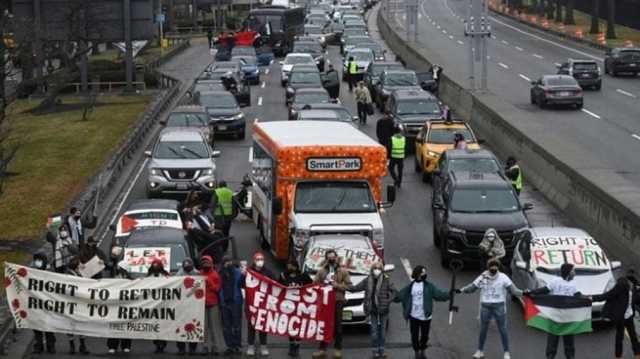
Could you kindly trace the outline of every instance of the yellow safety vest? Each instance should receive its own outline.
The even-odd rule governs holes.
[[[515,165],[511,167],[510,170],[517,168],[518,170],[518,176],[515,181],[512,181],[512,183],[518,191],[521,191],[523,187],[523,178],[522,171],[519,166],[520,165]]]
[[[401,159],[405,158],[405,137],[403,136],[399,137],[395,136],[392,136],[391,139],[391,158],[396,158]]]
[[[233,211],[232,203],[233,199],[233,192],[229,188],[225,187],[220,187],[215,189],[215,194],[217,198],[217,205],[214,212],[214,216],[222,216],[220,215],[228,216],[232,215]]]
[[[352,74],[357,74],[357,63],[355,61],[351,61],[350,63],[349,61],[349,73]]]

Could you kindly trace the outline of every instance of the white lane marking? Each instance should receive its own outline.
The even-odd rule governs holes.
[[[621,89],[616,89],[616,93],[617,92],[624,95],[629,97],[636,98],[637,96],[631,93]]]
[[[269,74],[270,70],[268,67],[265,71],[265,74]]]
[[[253,147],[249,147],[249,163],[252,163],[253,161]]]
[[[150,158],[145,158],[142,164],[132,182],[131,182],[124,195],[114,214],[114,215],[109,224],[109,226],[114,224],[124,204],[128,198],[138,180],[146,166]],[[100,242],[102,241],[106,235],[110,231],[108,230],[102,234]]]
[[[530,78],[522,74],[519,74],[519,77],[523,79],[528,82],[532,81],[531,80]]]
[[[261,85],[261,88],[265,88],[266,84],[266,83],[264,80]]]
[[[457,43],[461,45],[464,45],[464,42],[460,40],[458,40]]]
[[[523,48],[516,46],[515,49],[519,51],[524,51]]]
[[[420,13],[418,13],[418,18],[421,19],[422,18],[422,14]]]
[[[444,4],[451,13],[453,16],[457,16],[457,15],[449,5],[448,1],[447,0],[443,0],[443,2]],[[424,2],[423,3],[424,5]]]
[[[491,35],[492,40],[493,39],[497,39],[498,38],[494,35]]]
[[[522,34],[524,34],[533,38],[553,45],[558,47],[587,57],[591,59],[603,62],[603,59],[599,57],[591,55],[585,52],[565,46],[555,42],[533,34],[513,26],[501,21],[494,17],[490,16],[488,17],[493,21],[511,29]]]
[[[556,62],[553,64],[557,67],[561,66],[561,64],[557,62]]]
[[[263,99],[264,98],[260,97],[258,99],[258,106],[262,106]]]
[[[535,52],[532,56],[537,58],[540,59],[544,59],[544,57],[538,54],[535,54]]]
[[[452,40],[455,38],[451,35],[449,35],[449,38]]]
[[[500,62],[497,64],[505,69],[510,69],[508,68],[510,67],[505,64]]]
[[[600,119],[602,118],[598,115],[588,110],[583,108],[582,111],[583,112],[599,120]]]
[[[412,269],[411,266],[409,259],[405,258],[400,258],[400,260],[407,275],[411,280]]]
[[[504,40],[503,40],[501,40],[502,43],[506,45],[510,44],[506,41]]]
[[[447,34],[447,31],[446,30],[442,30],[443,35],[444,34]]]
[[[636,139],[636,140],[640,140],[640,136],[634,133],[633,135],[632,133],[632,137]]]

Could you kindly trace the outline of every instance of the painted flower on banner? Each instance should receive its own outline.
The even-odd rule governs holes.
[[[185,277],[183,283],[184,287],[187,289],[191,289],[193,286],[195,282],[195,279],[191,277]]]
[[[205,294],[203,289],[201,288],[197,288],[195,291],[195,298],[197,299],[201,299],[203,298]]]
[[[26,277],[28,273],[27,272],[26,268],[22,267],[16,270],[16,269],[12,267],[7,267],[8,277],[5,277],[5,288],[7,288],[14,284],[16,294],[20,294],[22,291],[22,285],[20,284],[19,277]]]
[[[13,309],[16,310],[20,307],[20,302],[16,297],[11,303]]]
[[[200,341],[203,340],[204,331],[202,327],[202,323],[194,318],[192,321],[185,324],[183,326],[176,329],[176,333],[180,333],[182,328],[184,330],[180,336],[180,337],[190,341],[196,339]]]
[[[4,287],[7,288],[11,286],[12,282],[10,278],[8,277],[4,277]]]
[[[28,273],[26,268],[22,267],[17,270],[17,275],[21,277],[26,277]]]

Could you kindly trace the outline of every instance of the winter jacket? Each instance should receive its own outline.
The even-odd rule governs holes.
[[[205,303],[206,307],[211,307],[215,306],[219,304],[219,293],[221,290],[221,280],[219,275],[217,271],[212,268],[208,271],[201,270],[199,274],[204,277],[206,282]]]
[[[625,320],[624,316],[629,304],[629,296],[631,289],[631,287],[628,280],[624,277],[618,279],[616,285],[610,290],[600,295],[594,295],[591,299],[595,302],[606,301],[602,312],[604,317],[607,318],[616,323],[621,323]]]
[[[481,241],[478,246],[481,252],[486,255],[490,258],[494,258],[499,259],[503,258],[506,254],[504,243],[500,237],[495,229],[489,227],[486,231]],[[488,238],[490,233],[494,233],[495,237],[492,241]]]
[[[86,233],[86,229],[96,228],[95,227],[97,223],[97,218],[93,215],[90,222],[86,222],[81,219],[77,220],[72,216],[69,216],[66,222],[69,229],[70,235],[75,245],[83,246]]]
[[[377,121],[376,126],[376,135],[378,139],[379,143],[383,144],[385,146],[389,146],[392,137],[395,126],[393,119],[382,118]]]
[[[295,286],[304,286],[313,282],[311,278],[307,273],[303,273],[299,272],[292,274],[286,273],[288,272],[284,272],[279,275],[278,282],[288,287]]]
[[[344,266],[339,262],[334,274],[334,279],[335,283],[333,286],[336,298],[336,301],[342,302],[346,301],[345,292],[350,285],[352,285],[349,273]],[[328,284],[327,278],[330,272],[329,264],[327,262],[323,262],[317,272],[314,282],[323,285]]]
[[[374,276],[370,275],[358,284],[354,286],[350,286],[347,290],[354,292],[365,291],[364,302],[364,310],[365,314],[373,313],[373,308],[371,308],[372,298],[375,303],[375,308],[376,310],[374,314],[388,314],[390,305],[394,298],[397,292],[391,281],[389,276],[385,274],[381,274],[379,277],[375,289],[373,286],[374,280]]]
[[[54,248],[55,250],[54,255],[54,259],[53,263],[55,269],[59,268],[64,267],[68,265],[70,260],[74,255],[74,253],[77,253],[77,247],[73,243],[73,241],[70,237],[62,238],[58,235],[54,243]]]
[[[364,86],[362,87],[357,86],[355,90],[355,98],[357,103],[363,103],[368,104],[372,103],[371,96],[367,87]]]
[[[222,305],[227,304],[225,300],[226,297],[232,298],[231,302],[238,304],[243,302],[243,299],[241,290],[243,283],[243,276],[238,268],[233,267],[232,272],[232,277],[228,279],[233,281],[230,286],[233,288],[233,293],[225,293],[225,286],[223,282],[227,279],[224,274],[225,268],[222,268],[219,274],[221,281],[221,288],[219,294],[219,300]]]
[[[450,295],[449,291],[440,288],[428,281],[423,282],[423,308],[425,317],[428,318],[432,315],[433,307],[433,300],[440,301],[446,301],[450,299]],[[393,302],[397,302],[402,303],[403,309],[403,315],[406,320],[409,320],[412,308],[412,285],[417,282],[412,281],[409,285],[406,286],[395,295]]]

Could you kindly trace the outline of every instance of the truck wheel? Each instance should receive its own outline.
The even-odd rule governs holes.
[[[596,91],[600,91],[601,89],[602,84],[600,81],[599,83],[594,86],[596,87],[594,87]]]

